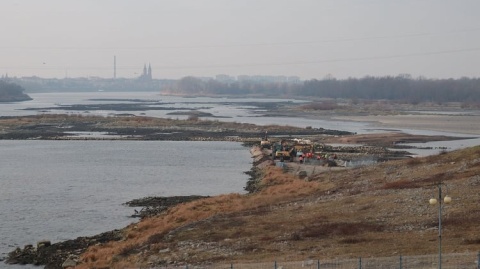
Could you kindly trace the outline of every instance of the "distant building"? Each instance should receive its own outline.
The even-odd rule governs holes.
[[[152,79],[152,69],[150,63],[147,70],[147,67],[145,63],[142,74],[141,75],[138,79],[144,81],[151,81]]]

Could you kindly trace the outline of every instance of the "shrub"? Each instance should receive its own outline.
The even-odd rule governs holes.
[[[124,257],[132,254],[139,253],[139,245],[137,244],[131,244],[122,248],[118,254],[119,255]]]
[[[147,244],[156,244],[160,243],[164,240],[165,232],[161,233],[159,233],[151,235],[147,240]]]
[[[412,158],[411,158],[406,161],[406,165],[410,166],[414,166],[418,165],[422,163],[422,160],[419,158],[414,158],[416,157]]]
[[[84,256],[83,260],[86,262],[93,262],[97,261],[98,258],[95,253],[88,253],[88,254]]]
[[[319,110],[333,110],[338,108],[339,107],[335,102],[329,101],[324,101],[322,102],[318,102],[307,104],[303,106],[304,109]]]
[[[480,238],[475,238],[477,239],[465,239],[464,242],[466,244],[479,244],[480,246]]]

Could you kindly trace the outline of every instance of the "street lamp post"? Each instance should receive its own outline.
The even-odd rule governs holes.
[[[428,202],[432,205],[434,205],[438,203],[438,227],[439,247],[438,249],[439,253],[438,264],[438,268],[441,269],[442,267],[442,201],[443,201],[444,204],[449,204],[451,201],[451,197],[446,194],[442,200],[442,196],[442,185],[445,186],[445,190],[446,189],[446,185],[445,185],[440,182],[440,183],[437,184],[438,192],[438,200],[435,198],[431,198]]]

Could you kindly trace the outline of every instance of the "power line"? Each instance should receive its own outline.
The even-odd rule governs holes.
[[[416,33],[397,35],[388,35],[374,36],[346,38],[329,39],[314,41],[301,41],[285,42],[263,43],[228,44],[207,45],[165,46],[152,46],[130,47],[77,47],[73,46],[53,47],[27,46],[0,46],[0,49],[21,50],[145,50],[178,49],[197,49],[220,48],[251,47],[263,47],[284,46],[307,45],[312,45],[326,43],[337,43],[374,40],[391,39],[432,36],[447,35],[480,31],[480,28],[470,28],[468,29],[463,29],[451,31],[432,33]]]
[[[432,52],[416,53],[404,54],[392,55],[380,56],[360,57],[329,59],[322,60],[304,61],[281,62],[275,63],[260,63],[238,64],[214,65],[185,66],[179,66],[161,67],[155,69],[186,69],[209,68],[216,68],[243,67],[266,66],[278,66],[301,65],[320,64],[324,63],[345,62],[367,61],[378,60],[382,60],[398,58],[416,57],[423,56],[437,55],[459,53],[469,52],[480,51],[480,47],[478,48],[474,48],[453,50],[449,50]]]
[[[248,63],[230,64],[204,65],[164,66],[158,66],[154,69],[160,70],[177,69],[191,69],[214,68],[230,68],[245,67],[268,66],[281,66],[302,65],[321,64],[325,63],[346,62],[371,61],[380,60],[385,60],[399,58],[407,58],[449,54],[464,53],[480,51],[480,47],[475,48],[469,48],[439,51],[415,53],[401,54],[378,56],[358,57],[327,59],[323,59],[307,61],[275,62],[267,63]],[[66,67],[25,67],[18,66],[14,67],[1,67],[4,69],[16,69],[39,70],[64,70]],[[111,70],[111,67],[77,67],[75,68],[69,67],[68,70]],[[119,67],[117,65],[117,70],[138,70],[138,67],[133,67],[129,66]]]

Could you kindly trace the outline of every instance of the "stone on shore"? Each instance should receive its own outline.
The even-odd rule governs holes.
[[[70,255],[62,264],[63,269],[64,268],[75,267],[77,265],[78,257],[74,255]]]

